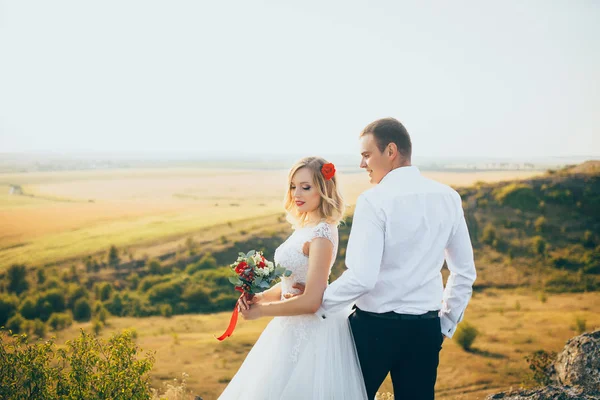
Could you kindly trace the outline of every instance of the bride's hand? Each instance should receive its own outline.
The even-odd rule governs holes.
[[[300,295],[304,293],[305,289],[305,285],[301,283],[297,283],[295,284],[291,287],[300,291],[298,294],[286,293],[282,296],[286,299],[289,299]]]
[[[250,300],[247,293],[243,293],[240,297],[238,301],[238,303],[240,307],[240,311],[244,310],[248,310],[252,304],[254,304],[258,303],[262,301],[264,296],[263,293],[258,293],[253,296]]]

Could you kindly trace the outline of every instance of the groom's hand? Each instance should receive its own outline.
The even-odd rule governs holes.
[[[295,284],[291,287],[300,291],[298,294],[286,293],[282,296],[286,299],[289,299],[293,297],[295,297],[304,293],[305,289],[305,285],[301,283],[297,283]]]

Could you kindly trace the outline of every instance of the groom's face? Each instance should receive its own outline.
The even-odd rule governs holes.
[[[379,151],[375,137],[371,134],[367,134],[360,137],[360,142],[361,160],[360,167],[365,169],[369,174],[370,182],[377,185],[389,171],[393,168],[389,157]]]

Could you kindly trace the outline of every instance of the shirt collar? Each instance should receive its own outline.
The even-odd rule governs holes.
[[[398,179],[404,180],[405,179],[409,179],[420,175],[420,171],[419,171],[418,167],[412,165],[410,166],[406,166],[397,168],[392,170],[381,179],[380,184],[387,180]]]

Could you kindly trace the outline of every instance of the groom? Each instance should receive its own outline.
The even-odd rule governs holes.
[[[355,301],[355,309],[349,318],[369,399],[373,399],[382,382],[390,371],[396,399],[433,399],[441,346],[445,337],[451,337],[462,317],[472,293],[472,285],[476,277],[472,248],[459,194],[450,187],[424,177],[417,167],[411,165],[411,139],[404,126],[394,118],[385,118],[369,124],[360,135],[362,161],[360,167],[368,171],[370,179],[376,186],[366,191],[358,197],[346,254],[346,271],[325,290],[322,305],[317,314],[323,318]],[[444,289],[441,270],[445,259],[451,274]]]

